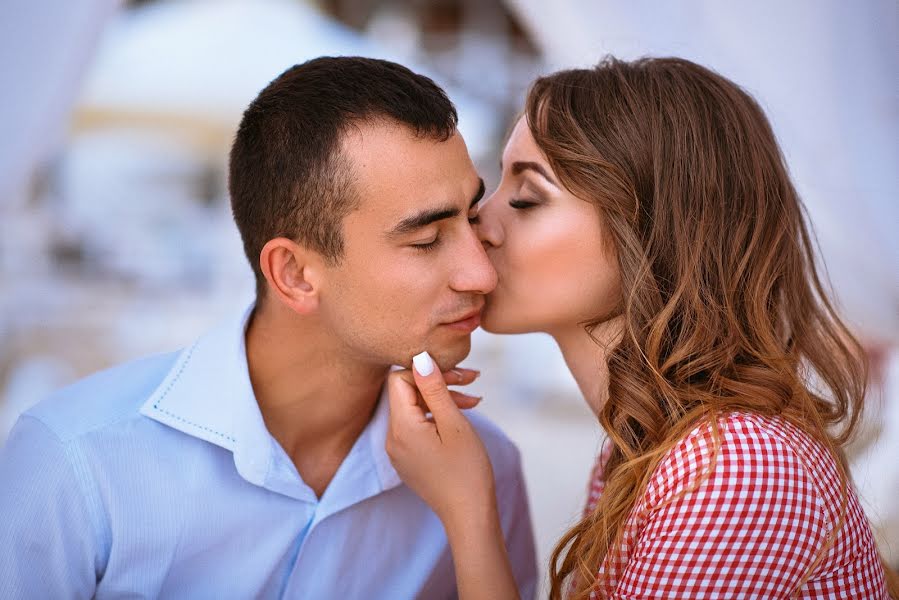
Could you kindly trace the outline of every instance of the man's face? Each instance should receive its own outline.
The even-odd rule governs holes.
[[[407,128],[393,123],[368,123],[349,129],[342,147],[354,173],[353,188],[360,206],[343,220],[344,255],[340,263],[326,270],[326,282],[321,292],[320,311],[327,327],[337,335],[352,358],[374,365],[409,364],[412,356],[426,349],[444,370],[455,365],[469,354],[471,331],[478,326],[484,298],[496,285],[496,274],[468,220],[477,213],[477,203],[483,194],[483,184],[472,164],[463,139],[458,133],[445,142],[415,135]]]

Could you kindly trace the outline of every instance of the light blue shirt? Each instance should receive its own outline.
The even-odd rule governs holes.
[[[383,395],[372,418],[320,499],[302,480],[289,457],[266,429],[250,383],[243,340],[249,311],[205,335],[183,352],[150,357],[93,375],[61,391],[24,414],[14,428],[0,457],[0,596],[4,598],[295,598],[299,599],[406,598],[455,598],[454,568],[444,530],[433,512],[401,481],[384,451],[388,404]],[[517,448],[493,425],[470,411],[468,416],[481,434],[494,467],[502,526],[522,598],[533,598],[537,582],[533,536]]]

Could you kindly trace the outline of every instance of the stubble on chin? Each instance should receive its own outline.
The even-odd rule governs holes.
[[[402,366],[409,369],[412,369],[412,356],[426,350],[434,360],[441,371],[447,371],[456,367],[460,363],[469,355],[471,347],[470,335],[463,340],[454,341],[451,345],[424,344],[422,348],[412,352],[409,356],[405,357]]]

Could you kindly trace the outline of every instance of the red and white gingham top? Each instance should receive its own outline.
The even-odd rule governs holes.
[[[627,520],[620,550],[608,556],[600,572],[608,581],[592,597],[629,599],[770,598],[887,599],[884,575],[870,527],[854,491],[849,492],[844,523],[833,544],[805,582],[804,576],[840,515],[841,496],[836,459],[804,432],[782,419],[735,412],[719,419],[720,449],[712,475],[690,492],[689,488],[708,470],[713,439],[709,424],[699,426],[665,455]],[[591,513],[603,488],[602,468],[607,452],[598,458],[585,511]]]

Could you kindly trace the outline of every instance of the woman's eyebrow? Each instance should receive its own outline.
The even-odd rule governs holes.
[[[529,170],[536,172],[540,175],[547,181],[556,187],[559,187],[558,183],[552,178],[547,170],[543,166],[538,163],[530,161],[517,161],[512,163],[511,168],[513,175],[518,175],[524,171]]]

